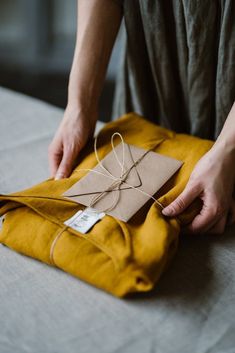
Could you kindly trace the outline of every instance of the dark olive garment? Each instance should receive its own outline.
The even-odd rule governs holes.
[[[205,138],[215,139],[221,130],[235,99],[235,0],[116,0],[123,5],[125,27],[123,33],[123,48],[121,64],[121,69],[118,74],[113,111],[113,119],[127,112],[134,111],[163,126],[178,132],[188,133]]]

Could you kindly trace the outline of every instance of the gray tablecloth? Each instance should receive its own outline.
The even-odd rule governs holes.
[[[152,293],[125,300],[117,299],[55,268],[18,254],[4,246],[0,245],[0,353],[143,353],[235,353],[235,290],[234,286],[235,244],[235,227],[230,227],[223,236],[185,236],[181,238],[178,252],[171,266],[161,279],[157,287]],[[62,116],[62,111],[46,104],[0,88],[0,192],[5,193],[28,187],[48,177],[47,147]]]

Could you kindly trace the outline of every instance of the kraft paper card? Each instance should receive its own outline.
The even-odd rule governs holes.
[[[116,155],[113,150],[105,156],[101,162],[104,168],[99,164],[64,193],[61,195],[85,206],[91,206],[97,210],[102,211],[118,219],[126,222],[150,199],[149,195],[153,196],[176,172],[180,168],[183,163],[181,161],[160,154],[152,151],[147,151],[138,147],[124,143],[123,146],[120,142],[115,148]],[[122,175],[123,169],[126,173],[124,182],[119,182],[118,179]],[[91,203],[99,197],[98,201],[94,204]],[[124,161],[123,158],[123,151],[124,153]]]

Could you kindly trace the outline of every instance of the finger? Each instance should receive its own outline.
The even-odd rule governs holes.
[[[214,234],[221,234],[225,231],[226,225],[230,225],[234,223],[235,223],[235,202],[232,198],[229,210],[218,222],[214,224],[214,226],[208,229],[207,232],[207,233]]]
[[[56,180],[64,178],[69,177],[72,171],[73,167],[73,163],[75,159],[76,155],[74,151],[65,148],[62,159],[56,174],[55,178]]]
[[[207,224],[207,226],[201,228],[197,228],[194,223],[197,216],[198,217],[199,217],[199,213],[192,221],[192,222],[182,227],[182,232],[187,234],[204,233],[209,229],[213,227],[218,221],[218,219],[216,218],[211,221]]]
[[[190,183],[188,183],[182,193],[170,204],[162,210],[162,213],[166,216],[173,216],[177,215],[186,209],[200,193],[201,189],[199,185],[192,186]]]
[[[203,206],[199,213],[187,227],[187,230],[191,233],[202,233],[206,232],[206,230],[210,228],[222,217],[222,213],[219,208],[216,204],[215,200],[212,198],[207,199],[203,200]]]
[[[60,165],[63,154],[63,152],[61,148],[56,148],[52,145],[53,146],[49,146],[48,152],[49,166],[51,177],[53,177],[54,178],[58,169],[59,165]]]
[[[227,218],[227,214],[223,216],[213,225],[213,226],[205,231],[206,233],[211,234],[222,234],[224,232],[226,224]]]

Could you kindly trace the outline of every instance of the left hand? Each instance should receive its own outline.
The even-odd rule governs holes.
[[[219,234],[223,233],[227,223],[231,224],[235,222],[235,202],[233,198],[233,193],[235,178],[235,161],[234,156],[227,152],[223,146],[219,145],[214,145],[197,163],[184,190],[171,204],[164,208],[162,212],[165,216],[177,216],[182,212],[198,197],[202,200],[203,206],[199,213],[185,229],[186,232],[195,233],[212,233]],[[228,214],[230,213],[229,221],[228,220]]]

